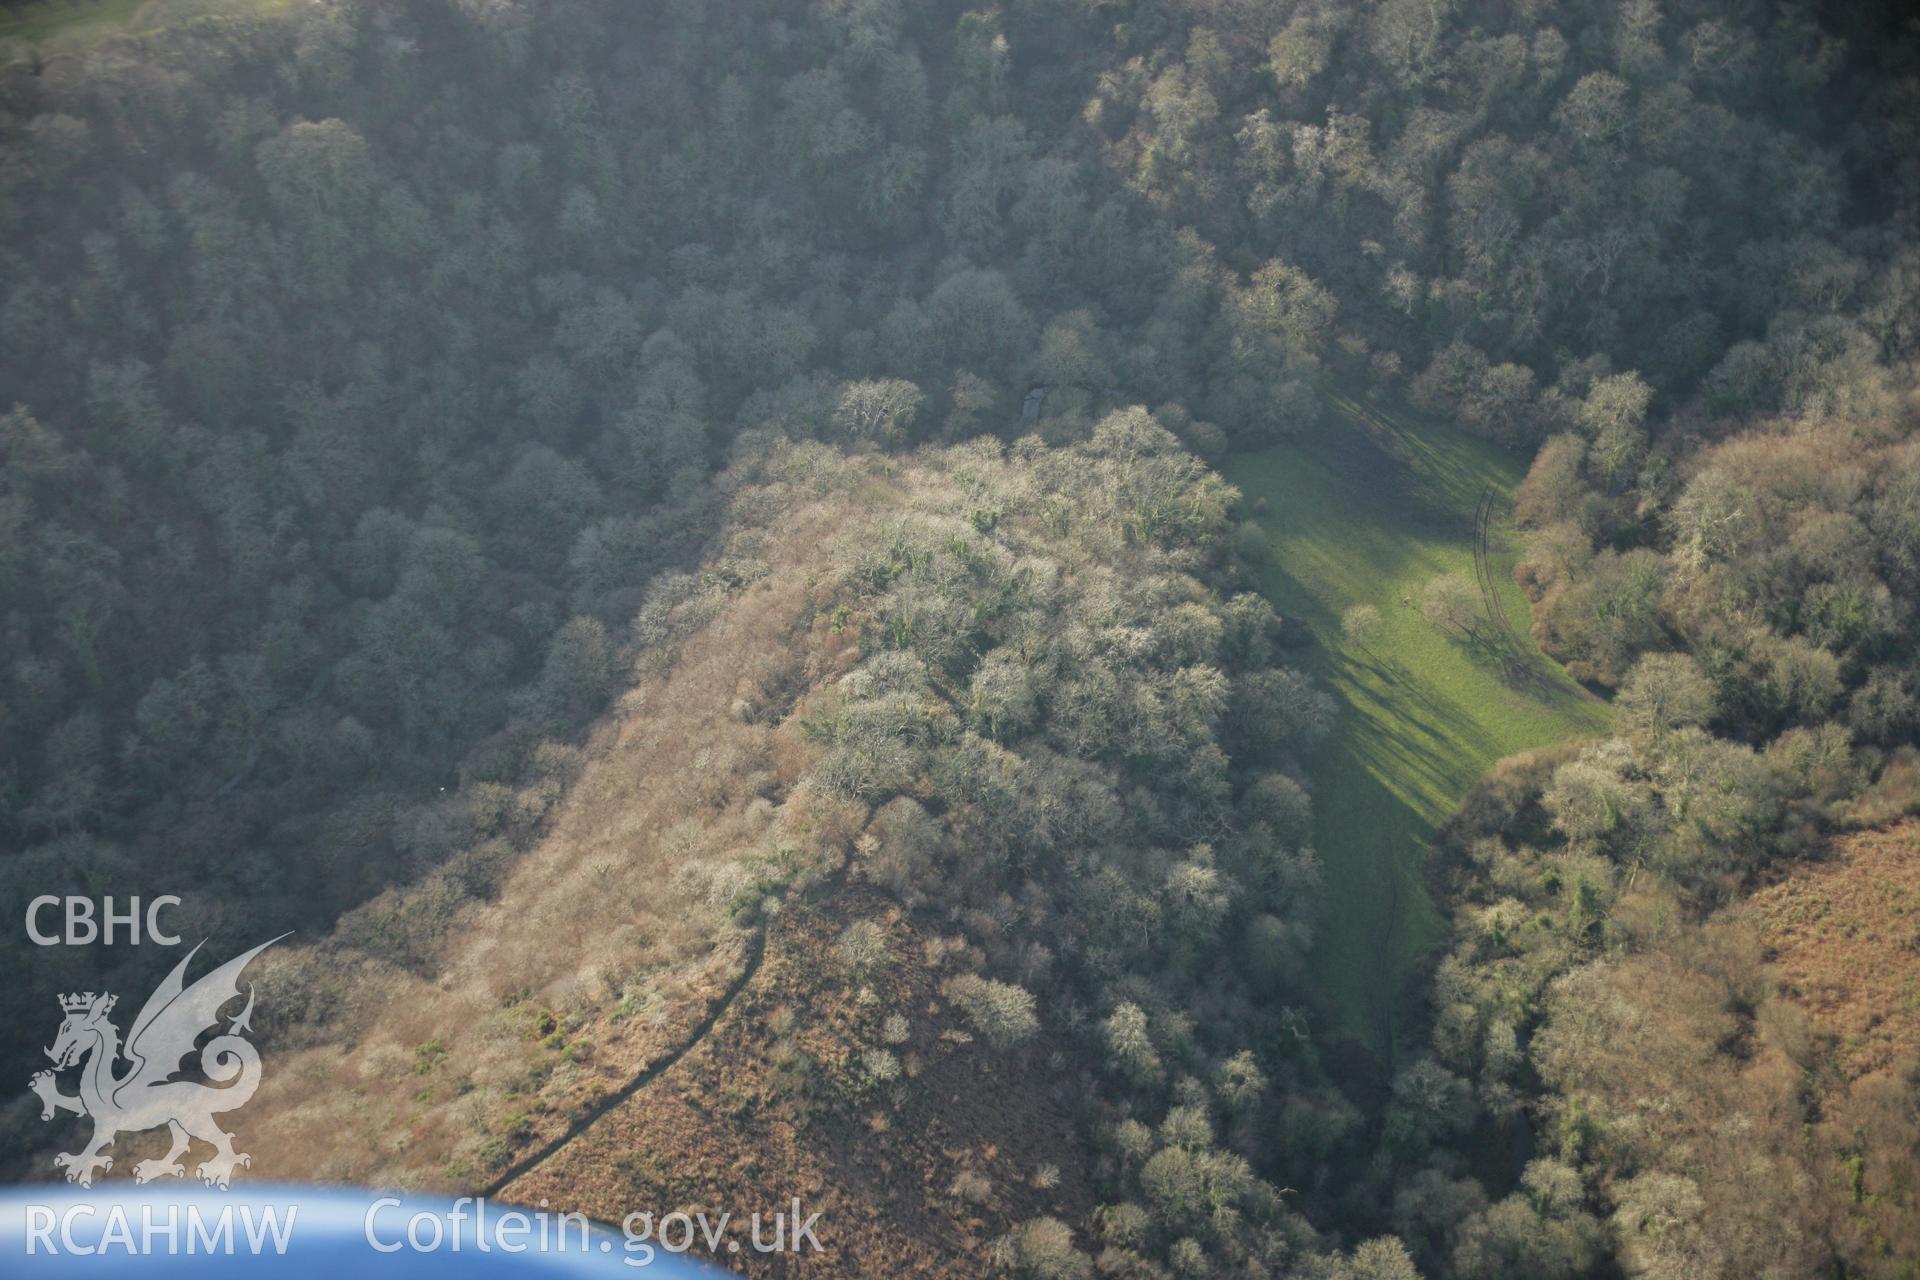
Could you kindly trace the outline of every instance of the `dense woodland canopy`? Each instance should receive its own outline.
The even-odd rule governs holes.
[[[734,487],[715,476],[797,441],[864,453],[1036,433],[982,467],[1002,489],[1045,496],[1049,535],[1114,564],[1103,535],[1174,556],[1180,575],[1077,603],[1112,631],[1040,624],[986,505],[952,538],[907,528],[860,563],[874,657],[819,726],[820,783],[918,831],[910,780],[928,775],[957,807],[1034,804],[1066,827],[1124,817],[1149,855],[1095,873],[1039,841],[974,885],[907,861],[893,889],[973,912],[988,963],[949,997],[1009,1043],[1037,1011],[1102,1054],[1108,1184],[1097,1223],[1018,1226],[995,1258],[1037,1276],[1300,1272],[1342,1277],[1911,1274],[1916,1189],[1897,1126],[1833,1135],[1810,1053],[1785,1102],[1749,1147],[1648,1130],[1615,1089],[1638,1069],[1592,1011],[1657,967],[1704,1012],[1644,1042],[1664,1053],[1732,1008],[1741,1044],[1782,1026],[1719,914],[1846,826],[1880,823],[1913,807],[1920,714],[1920,446],[1913,438],[1920,313],[1920,30],[1874,7],[1711,0],[1012,0],[1002,5],[311,0],[281,13],[190,21],[138,39],[0,55],[0,868],[9,911],[43,891],[186,894],[194,936],[317,930],[384,889],[468,865],[476,834],[526,842],[557,793],[542,764],[606,706],[665,582],[727,582],[728,562],[702,563]],[[1328,709],[1271,651],[1265,609],[1238,587],[1232,494],[1202,464],[1229,449],[1345,428],[1322,408],[1331,386],[1398,397],[1534,458],[1517,503],[1540,643],[1619,705],[1618,737],[1511,764],[1474,798],[1443,840],[1435,877],[1458,928],[1431,990],[1432,1050],[1396,1072],[1386,1098],[1348,1097],[1300,1020],[1314,875],[1297,759]],[[56,986],[144,980],[117,958],[10,954],[4,1017],[27,1027]],[[995,793],[996,751],[1024,741],[1045,796]],[[1140,783],[1124,806],[1086,805],[1092,774]],[[1086,927],[1138,912],[1139,932],[1102,944]],[[447,797],[514,797],[482,823]],[[1050,388],[1037,424],[1019,416],[1031,386]]]

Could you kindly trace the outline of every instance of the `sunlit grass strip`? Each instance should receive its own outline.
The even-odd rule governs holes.
[[[16,40],[35,45],[58,38],[61,43],[96,39],[117,33],[145,34],[199,18],[265,13],[288,9],[292,0],[39,0],[0,6],[0,40]]]
[[[1250,501],[1267,500],[1260,521],[1270,552],[1259,583],[1282,614],[1306,624],[1317,644],[1300,659],[1323,678],[1342,705],[1335,732],[1311,762],[1316,846],[1325,867],[1326,901],[1320,936],[1310,963],[1310,979],[1340,1028],[1391,1058],[1395,1009],[1406,977],[1441,940],[1443,922],[1425,891],[1420,867],[1434,829],[1494,761],[1508,754],[1604,730],[1609,710],[1540,655],[1526,634],[1527,600],[1512,582],[1508,494],[1523,473],[1524,461],[1488,443],[1359,398],[1335,394],[1336,418],[1319,433],[1229,460],[1224,471]],[[1527,658],[1540,667],[1533,680],[1514,682],[1491,653],[1479,653],[1424,621],[1419,605],[1425,583],[1444,572],[1473,576],[1475,509],[1490,488],[1495,496],[1491,535],[1495,585]],[[1377,607],[1383,623],[1364,645],[1346,638],[1339,623],[1344,610],[1363,603]]]

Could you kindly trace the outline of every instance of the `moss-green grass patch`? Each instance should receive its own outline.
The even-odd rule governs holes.
[[[1335,394],[1331,425],[1295,440],[1231,458],[1222,469],[1251,502],[1266,500],[1258,518],[1269,552],[1258,583],[1280,613],[1309,627],[1315,642],[1304,664],[1323,678],[1339,705],[1336,727],[1310,763],[1316,847],[1324,868],[1325,908],[1310,965],[1310,982],[1339,1028],[1393,1062],[1394,1014],[1407,977],[1442,940],[1443,921],[1425,890],[1421,867],[1435,829],[1495,760],[1509,754],[1605,730],[1610,710],[1541,654],[1528,635],[1528,602],[1512,581],[1513,546],[1509,494],[1525,470],[1521,458],[1462,432],[1368,400]],[[1475,510],[1490,497],[1489,562],[1497,596],[1517,635],[1502,660],[1491,644],[1474,644],[1439,631],[1421,616],[1421,591],[1437,575],[1456,571],[1474,580]],[[1366,647],[1346,640],[1340,623],[1344,610],[1359,604],[1375,605],[1384,621],[1378,636]]]
[[[12,39],[35,44],[51,42],[70,43],[122,32],[141,34],[198,18],[286,9],[290,0],[9,0],[0,6],[0,40]]]

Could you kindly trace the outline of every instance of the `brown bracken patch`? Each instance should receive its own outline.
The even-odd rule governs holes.
[[[1836,1038],[1836,1066],[1849,1081],[1920,1056],[1920,821],[1908,821],[1887,829],[1860,833],[1837,841],[1830,860],[1798,868],[1785,880],[1754,895],[1750,903],[1783,995],[1803,1006],[1817,1031]]]
[[[506,1187],[500,1199],[580,1212],[617,1224],[634,1212],[732,1215],[728,1233],[712,1257],[730,1268],[761,1276],[978,1276],[990,1241],[1014,1223],[1043,1214],[1083,1223],[1093,1206],[1083,1121],[1075,1100],[1088,1092],[1072,1048],[1048,1035],[1008,1052],[972,1039],[939,994],[941,942],[882,895],[859,885],[843,885],[818,904],[793,904],[771,924],[764,966],[704,1041],[659,1079],[603,1116],[540,1166]],[[790,1212],[796,1199],[811,1216],[821,1251],[763,1253],[754,1249],[748,1219],[757,1210],[769,1241],[773,1213]],[[849,974],[835,942],[854,921],[873,922],[885,938],[886,960],[868,973]],[[883,1049],[900,1073],[877,1079],[870,1053]]]

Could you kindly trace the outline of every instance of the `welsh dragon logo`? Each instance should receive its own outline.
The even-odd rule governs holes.
[[[251,1157],[234,1149],[232,1135],[222,1130],[212,1117],[242,1107],[256,1092],[261,1072],[258,1051],[241,1033],[249,1031],[254,998],[249,984],[245,1007],[199,1050],[200,1070],[213,1085],[174,1077],[204,1031],[218,1030],[222,1007],[240,995],[237,979],[248,963],[280,937],[245,952],[186,987],[182,977],[200,946],[196,946],[156,989],[133,1021],[123,1048],[118,1030],[109,1019],[118,997],[90,992],[60,996],[64,1018],[54,1044],[45,1051],[55,1066],[32,1075],[29,1088],[41,1098],[43,1121],[62,1110],[90,1117],[95,1125],[91,1139],[80,1152],[55,1155],[55,1166],[65,1169],[67,1181],[89,1188],[97,1171],[111,1171],[113,1160],[102,1153],[119,1135],[167,1126],[172,1146],[162,1159],[140,1161],[134,1169],[136,1183],[185,1173],[181,1160],[194,1138],[214,1146],[216,1155],[197,1165],[197,1178],[225,1190],[236,1167],[250,1166]],[[55,1073],[82,1064],[78,1095],[61,1094]],[[130,1064],[123,1074],[114,1070],[122,1057]]]

